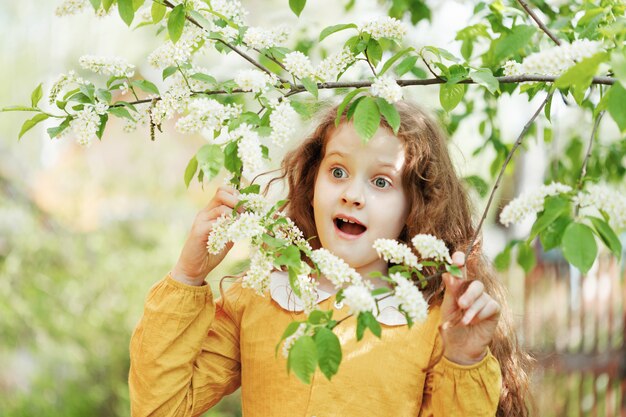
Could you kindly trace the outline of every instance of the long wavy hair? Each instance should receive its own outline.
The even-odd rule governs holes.
[[[414,103],[404,101],[396,104],[401,120],[397,137],[405,143],[405,164],[402,174],[402,181],[410,208],[405,225],[398,240],[410,245],[410,237],[420,233],[432,234],[443,240],[451,252],[464,251],[475,233],[468,195],[456,173],[448,152],[446,137],[438,123]],[[508,307],[503,286],[482,254],[480,242],[476,242],[473,246],[466,263],[468,276],[480,280],[484,285],[486,290],[502,307],[500,320],[490,348],[500,365],[504,382],[496,416],[530,416],[528,401],[530,397],[529,383],[532,358],[520,348],[513,326],[511,313]],[[329,136],[334,131],[337,106],[321,111],[318,126],[298,147],[287,154],[282,163],[282,175],[275,180],[286,179],[289,187],[288,192],[287,214],[303,232],[314,248],[319,248],[312,204],[315,181]],[[441,304],[445,287],[440,277],[429,281],[423,292],[430,305]],[[380,122],[382,128],[391,129],[384,119]],[[344,114],[340,123],[347,122]]]

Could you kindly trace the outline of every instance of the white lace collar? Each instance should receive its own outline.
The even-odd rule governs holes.
[[[288,311],[298,312],[303,311],[303,303],[301,299],[294,294],[289,285],[288,273],[284,271],[273,271],[270,277],[270,294],[272,299],[278,303],[281,308]],[[389,297],[379,301],[380,314],[375,317],[380,323],[391,326],[407,325],[406,317],[398,310],[398,300],[394,297]],[[332,294],[323,290],[318,288],[318,303],[331,297]],[[340,303],[335,303],[335,308],[340,309],[344,308],[347,314],[348,309]]]

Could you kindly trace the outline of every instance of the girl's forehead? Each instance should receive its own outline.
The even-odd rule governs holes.
[[[389,130],[381,126],[372,138],[366,144],[361,138],[356,131],[352,123],[342,123],[328,135],[325,146],[325,156],[332,154],[341,154],[348,155],[358,153],[373,153],[383,155],[396,155],[400,154],[404,155],[404,143]]]

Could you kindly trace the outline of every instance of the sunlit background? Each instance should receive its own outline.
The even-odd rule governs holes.
[[[28,115],[24,113],[0,113],[0,416],[128,416],[128,341],[140,315],[144,298],[152,284],[162,278],[175,263],[195,214],[209,200],[222,177],[203,185],[195,181],[187,190],[182,177],[187,162],[206,141],[200,136],[185,136],[176,132],[171,122],[151,141],[148,129],[125,134],[120,121],[112,118],[101,141],[88,148],[77,145],[70,135],[60,140],[49,140],[44,123],[17,140],[21,125]],[[146,57],[163,39],[155,36],[153,26],[130,30],[117,15],[97,19],[91,11],[76,16],[58,17],[53,14],[60,1],[0,0],[0,107],[29,103],[31,92],[41,81],[45,92],[58,75],[71,69],[79,70],[78,57],[86,54],[121,56],[137,66],[137,76],[158,82],[161,73],[148,65]],[[596,264],[584,282],[586,298],[570,288],[582,288],[581,278],[560,262],[541,264],[526,281],[518,268],[505,275],[521,337],[538,350],[554,341],[565,350],[571,344],[581,343],[586,332],[591,334],[586,340],[604,340],[605,346],[614,347],[623,344],[623,337],[612,336],[623,324],[623,294],[618,291],[620,278],[623,281],[623,268],[608,257]],[[344,12],[342,2],[311,0],[299,21],[289,10],[287,0],[241,1],[250,10],[249,25],[269,27],[287,22],[298,36],[315,36],[324,26],[351,21],[363,21],[387,10],[377,1],[359,1],[350,13]],[[537,372],[538,401],[545,411],[542,416],[566,409],[572,415],[582,415],[598,402],[590,392],[607,392],[616,382],[600,372],[588,383],[583,372],[558,381],[553,361]],[[411,31],[406,41],[416,48],[427,44],[457,51],[455,31],[471,22],[473,5],[461,1],[431,2],[432,22],[422,21]],[[480,141],[476,122],[470,116],[452,138],[451,148],[461,175],[488,175],[489,154],[478,159],[470,155]],[[540,182],[546,146],[539,141],[531,142],[519,163],[519,174],[505,183],[501,197],[510,199],[515,193]],[[512,142],[536,106],[524,96],[502,97],[500,116],[504,137]],[[610,325],[603,330],[586,323],[583,316],[575,329],[579,342],[572,342],[569,331],[574,310],[581,314],[583,304],[609,305],[609,309],[597,317],[610,317]],[[506,238],[524,235],[529,227],[507,230],[490,222],[485,227],[485,252],[494,257],[501,250]],[[247,64],[235,55],[208,55],[204,63],[219,80]],[[213,285],[222,274],[245,269],[245,247],[237,247],[210,278]],[[554,104],[554,117],[563,131],[584,125],[588,131],[591,120],[578,120],[579,114]],[[438,109],[438,87],[413,87],[407,94],[434,112]],[[237,393],[223,401],[208,416],[240,416]],[[540,318],[535,311],[547,308],[555,327],[547,331],[543,314]],[[622,401],[617,392],[603,407],[614,407]],[[343,40],[340,36],[326,40],[324,45],[330,49]],[[477,215],[486,204],[475,193]],[[540,290],[556,281],[556,293]],[[274,150],[274,168],[280,161],[280,151]],[[582,387],[594,383],[600,391]],[[570,400],[570,391],[579,393]],[[302,136],[310,127],[302,126]]]

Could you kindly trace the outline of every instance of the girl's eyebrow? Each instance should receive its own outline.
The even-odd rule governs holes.
[[[395,172],[399,172],[396,164],[389,162],[383,161],[379,159],[377,159],[378,164],[377,165],[384,168],[389,168]],[[332,156],[347,157],[347,154],[338,150],[334,150],[326,154],[325,158],[328,158]]]

